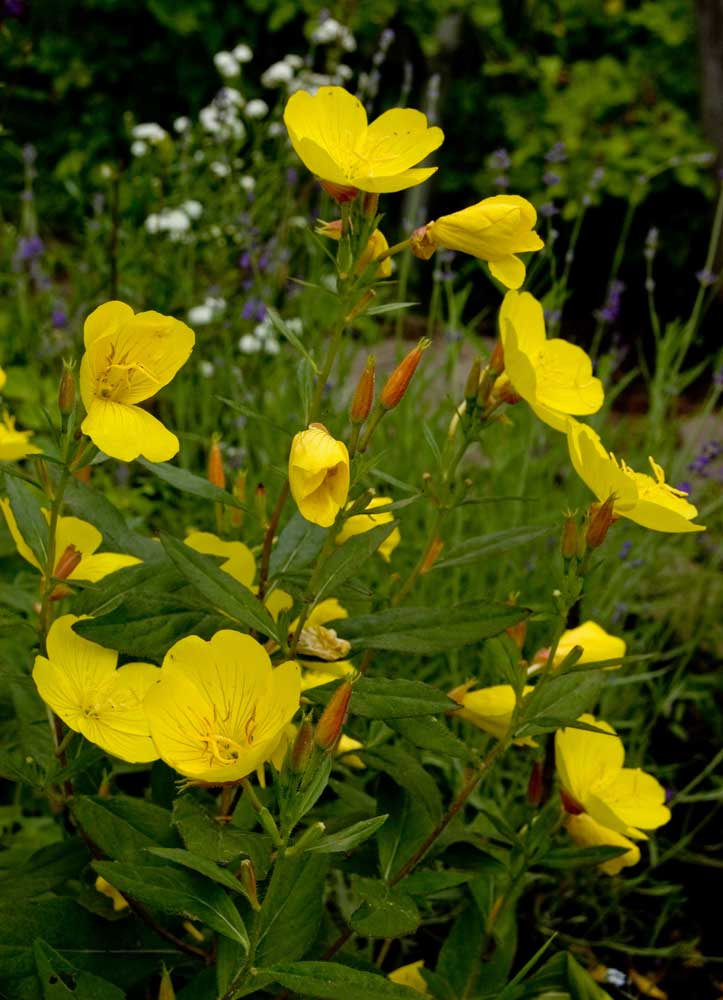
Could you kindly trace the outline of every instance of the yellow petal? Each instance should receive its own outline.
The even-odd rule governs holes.
[[[40,453],[41,449],[30,443],[31,431],[21,431],[16,429],[14,419],[6,411],[0,420],[0,461],[19,461],[31,455]]]
[[[613,727],[589,714],[585,714],[578,720],[604,730],[612,735],[605,735],[568,727],[557,731],[555,735],[555,751],[556,765],[562,786],[579,803],[585,806],[591,791],[622,770],[624,758],[624,748],[621,740],[615,734]]]
[[[347,501],[350,477],[348,450],[343,443],[334,439],[321,425],[313,425],[306,430],[296,434],[292,443],[289,459],[289,480],[292,495],[303,517],[324,527],[331,527],[340,509]]]
[[[609,634],[596,622],[589,620],[575,628],[564,632],[559,642],[555,658],[555,666],[562,662],[574,646],[582,646],[583,652],[577,663],[591,663],[610,659],[623,658],[626,652],[626,644],[624,640]]]
[[[84,343],[87,350],[99,337],[108,335],[116,332],[134,316],[133,309],[128,305],[117,300],[106,302],[95,309],[86,319],[84,325]]]
[[[370,167],[364,178],[397,175],[413,167],[441,145],[445,136],[439,127],[427,128],[427,117],[422,112],[411,109],[393,109],[386,112],[369,125],[361,152],[364,159]]]
[[[503,348],[505,352],[505,362],[507,362],[506,354],[508,333],[511,329],[516,334],[516,348],[528,356],[542,349],[546,341],[544,314],[542,304],[530,293],[511,290],[506,293],[499,311],[499,325]]]
[[[584,415],[598,412],[604,400],[603,384],[592,373],[592,362],[584,350],[559,338],[554,338],[543,345],[536,366],[536,401],[555,410],[574,415]]]
[[[514,255],[508,255],[506,256],[489,260],[488,264],[491,274],[504,285],[510,289],[519,289],[525,281],[526,269],[524,262]]]
[[[494,685],[473,691],[460,689],[450,692],[450,697],[464,706],[454,716],[462,718],[498,739],[503,739],[509,730],[516,703],[516,695],[511,685]],[[535,745],[531,738],[527,737],[515,742],[521,745]],[[524,686],[523,696],[532,691],[532,686]]]
[[[616,496],[615,507],[616,512],[626,517],[638,500],[638,490],[634,477],[627,474],[601,444],[599,436],[588,426],[570,418],[568,424],[568,447],[572,463],[577,473],[602,503],[612,494]]]
[[[132,461],[141,455],[152,462],[168,461],[179,451],[180,445],[177,437],[151,414],[137,406],[131,406],[109,400],[95,399],[81,426],[82,430],[102,452],[110,456],[126,462]]]
[[[0,498],[0,507],[5,518],[11,536],[21,557],[37,569],[41,569],[40,564],[31,549],[27,544],[18,527],[9,499],[4,498]]]
[[[113,675],[118,656],[117,652],[103,647],[77,634],[72,626],[82,618],[69,614],[60,617],[53,624],[48,634],[46,645],[48,658],[67,672],[72,672],[78,681],[88,686],[105,681]]]
[[[336,598],[327,598],[316,605],[310,613],[307,619],[307,625],[325,625],[329,622],[348,617],[348,612],[340,603]]]
[[[140,559],[132,556],[116,553],[108,553],[104,552],[84,557],[78,565],[69,575],[68,579],[92,582],[97,582],[106,576],[119,570],[140,563]]]
[[[326,153],[341,175],[340,180],[348,182],[352,166],[356,159],[355,150],[366,133],[367,117],[363,106],[359,100],[340,86],[319,87],[315,96],[301,90],[291,96],[284,111],[284,120],[293,146],[300,158],[315,173],[319,173],[305,158],[303,140],[311,140],[318,148]],[[323,174],[319,174],[323,179],[337,181],[337,177],[327,177]]]
[[[255,559],[250,549],[240,541],[227,541],[220,539],[215,533],[196,531],[188,534],[184,543],[198,552],[225,557],[225,561],[220,564],[220,568],[246,587],[251,589],[256,571]]]
[[[290,610],[293,606],[294,602],[292,596],[277,587],[264,598],[264,603],[275,622],[282,612]]]
[[[363,186],[362,190],[378,194],[399,192],[423,183],[437,171],[437,166],[427,168],[413,168],[391,176],[367,177],[362,182],[357,181],[355,186]]]
[[[93,554],[102,542],[102,534],[93,524],[72,516],[62,516],[58,518],[55,551],[58,559],[68,546],[72,545],[85,557]],[[45,509],[43,513],[46,519],[49,520],[49,512]]]
[[[602,826],[589,816],[584,814],[569,816],[566,822],[566,829],[574,841],[581,847],[612,846],[628,847],[627,852],[598,866],[604,872],[609,875],[616,875],[624,868],[637,864],[640,859],[640,851],[636,844],[620,834]]]
[[[424,961],[420,960],[398,968],[389,973],[387,978],[392,981],[400,985],[405,986],[423,995],[428,996],[427,985],[420,971],[424,966]]]
[[[665,789],[653,776],[638,768],[623,768],[605,784],[598,794],[604,799],[606,805],[613,811],[617,818],[629,827],[651,830],[667,823],[671,817],[670,811],[665,804]]]

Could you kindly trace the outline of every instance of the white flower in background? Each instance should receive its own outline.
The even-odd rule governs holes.
[[[212,104],[201,109],[199,113],[199,119],[203,128],[208,132],[214,133],[219,130],[221,123],[218,111]]]
[[[214,175],[220,178],[223,178],[229,175],[230,171],[230,167],[224,163],[219,161],[215,161],[210,164],[210,169]]]
[[[247,354],[258,353],[262,348],[262,342],[257,337],[252,334],[244,334],[239,340],[238,344],[240,352]]]
[[[295,70],[301,69],[305,62],[302,57],[297,54],[290,53],[283,57],[283,62]]]
[[[277,340],[273,338],[268,338],[264,343],[264,349],[267,354],[276,355],[280,352],[280,346]]]
[[[243,64],[251,61],[253,57],[252,49],[245,43],[240,43],[232,50],[232,54],[239,64]]]
[[[196,149],[193,153],[193,161],[196,163],[200,163],[206,160],[206,155],[204,149]]]
[[[174,130],[179,134],[182,134],[188,131],[191,125],[191,120],[186,116],[179,116],[174,120],[173,125]]]
[[[290,216],[288,223],[290,227],[303,229],[309,225],[309,221],[307,217],[300,215],[296,215],[291,217]]]
[[[320,87],[332,85],[336,82],[336,78],[331,75],[308,72],[303,72],[288,84],[288,90],[291,93],[301,90],[305,90],[312,94],[316,94]]]
[[[204,302],[200,305],[191,308],[188,312],[187,317],[190,324],[195,326],[206,325],[214,321],[222,314],[226,307],[226,303],[224,299],[220,297],[207,296]],[[213,372],[213,367],[211,364],[211,372]]]
[[[290,83],[294,76],[294,70],[286,61],[279,61],[268,67],[261,77],[261,81],[262,85],[268,88],[272,88],[284,84]]]
[[[240,64],[232,53],[227,51],[219,51],[213,57],[216,68],[221,75],[225,77],[234,77],[238,75],[240,71]]]
[[[254,190],[256,185],[256,181],[254,177],[250,175],[245,175],[241,177],[239,182],[242,189],[248,193],[252,193]]]
[[[202,360],[199,365],[199,370],[202,377],[208,379],[213,377],[215,370],[213,363],[207,360]],[[191,321],[191,313],[195,310],[191,309],[188,314],[189,321]],[[203,307],[194,307],[197,309]]]
[[[269,106],[263,99],[252,99],[247,104],[245,109],[246,117],[254,119],[259,119],[265,117],[269,111]]]
[[[181,239],[191,226],[191,221],[188,214],[182,209],[173,209],[167,208],[158,213],[153,213],[147,217],[144,224],[147,231],[152,234],[167,233],[172,240]]]
[[[144,140],[152,144],[157,144],[161,142],[166,138],[168,134],[159,124],[152,122],[140,123],[131,129],[131,134],[134,139],[140,140]]]
[[[335,74],[338,80],[343,81],[348,81],[353,75],[353,70],[348,65],[344,64],[339,64],[336,69],[336,73]]]
[[[282,122],[271,122],[268,127],[268,133],[270,137],[278,137],[287,134],[285,126]]]
[[[342,27],[333,17],[327,17],[316,26],[313,31],[311,37],[311,41],[315,44],[323,45],[332,43],[338,39]]]
[[[294,333],[300,337],[303,333],[303,323],[300,317],[295,317],[290,319],[286,320],[286,326]]]
[[[131,145],[131,154],[135,157],[140,157],[144,155],[148,152],[148,145],[144,141],[140,140],[134,140]]]
[[[267,317],[263,320],[255,325],[253,333],[259,340],[264,341],[272,335],[274,330],[273,325],[270,319]]]
[[[219,108],[224,109],[229,107],[244,108],[245,100],[242,94],[238,89],[230,87],[222,87],[215,96],[213,103]]]
[[[213,238],[217,239],[222,236],[222,231],[220,226],[216,225],[212,225],[210,228],[210,234]]]
[[[181,208],[191,220],[196,220],[201,216],[203,209],[201,203],[196,200],[186,200],[181,206]]]

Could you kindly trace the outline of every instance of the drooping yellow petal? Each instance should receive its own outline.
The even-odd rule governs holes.
[[[526,274],[526,267],[523,261],[514,255],[510,254],[505,256],[489,260],[488,264],[491,274],[505,286],[509,289],[517,289],[521,287],[524,282]]]
[[[22,535],[17,524],[9,499],[5,498],[0,498],[0,508],[3,514],[9,531],[18,551],[19,555],[34,567],[40,571],[41,567],[36,557]]]
[[[437,127],[428,128],[426,115],[417,110],[396,108],[384,113],[368,126],[360,153],[364,162],[369,164],[368,177],[388,177],[401,174],[413,167],[442,144],[444,137],[442,130]]]
[[[600,501],[604,502],[612,493],[616,497],[615,512],[625,517],[638,501],[638,492],[635,480],[625,473],[602,445],[596,432],[586,425],[569,418],[567,435],[569,452],[573,466],[580,477]]]
[[[562,786],[583,807],[590,792],[622,769],[624,758],[624,747],[613,727],[589,714],[584,714],[579,720],[611,734],[605,735],[568,727],[557,731],[555,735],[555,748],[556,764]]]
[[[95,399],[81,426],[82,430],[102,452],[127,463],[141,456],[152,462],[166,462],[179,452],[180,445],[177,437],[152,415],[138,406],[131,406],[109,400]]]
[[[559,641],[555,657],[554,665],[558,666],[575,646],[581,646],[584,651],[577,662],[581,664],[596,662],[624,657],[626,652],[626,643],[622,638],[616,637],[608,633],[598,624],[592,620],[588,620],[576,628],[565,631]],[[616,669],[612,665],[609,669]]]
[[[420,970],[424,968],[424,960],[419,960],[391,971],[387,977],[391,981],[403,986],[407,987],[425,996],[429,996],[426,982],[421,974]]]
[[[251,588],[254,580],[256,569],[255,559],[250,549],[240,541],[227,541],[210,532],[195,531],[188,534],[184,543],[200,553],[220,556],[225,558],[224,562],[220,564],[220,568],[246,587]]]
[[[653,776],[638,768],[623,768],[606,782],[603,789],[599,790],[598,795],[621,822],[629,828],[655,829],[671,820],[671,812],[665,804],[665,789]]]
[[[573,840],[581,847],[617,846],[628,848],[627,852],[598,866],[605,873],[612,876],[618,874],[623,868],[635,865],[640,861],[640,851],[636,844],[620,834],[601,825],[585,813],[578,815],[569,815],[566,821],[566,829]]]

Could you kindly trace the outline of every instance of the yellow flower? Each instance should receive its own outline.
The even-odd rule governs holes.
[[[0,366],[0,392],[4,388],[7,378],[5,371]]]
[[[600,870],[611,876],[619,873],[623,868],[633,866],[639,862],[641,855],[639,847],[633,841],[618,833],[603,826],[586,813],[582,813],[578,815],[569,815],[565,822],[565,827],[574,842],[581,847],[595,847],[606,846],[627,848],[626,853],[622,854],[599,865]]]
[[[606,731],[598,733],[572,728],[559,729],[555,736],[555,758],[565,807],[573,819],[571,833],[580,843],[619,844],[630,847],[628,853],[607,864],[604,869],[611,874],[638,861],[640,853],[628,839],[647,839],[641,829],[654,829],[670,821],[670,811],[665,805],[665,790],[655,778],[640,769],[624,767],[624,747],[613,727],[589,714],[585,714],[578,720]]]
[[[586,352],[579,347],[560,338],[546,339],[542,304],[529,293],[510,291],[505,296],[499,314],[500,334],[504,352],[505,372],[515,392],[527,402],[538,417],[558,431],[567,432],[567,414],[589,414],[597,412],[602,405],[604,397],[602,382],[592,374],[592,363]]]
[[[558,667],[575,645],[583,647],[583,652],[577,663],[583,664],[615,659],[624,657],[626,652],[626,643],[622,638],[616,637],[608,633],[596,622],[589,620],[577,627],[564,632],[558,644],[553,667]],[[618,669],[623,664],[618,664],[607,669]]]
[[[697,508],[685,499],[687,494],[666,484],[663,470],[651,457],[649,460],[654,476],[636,472],[605,449],[594,430],[570,418],[568,425],[567,439],[571,461],[577,473],[602,503],[614,494],[614,516],[626,518],[644,527],[662,532],[679,533],[705,530],[704,526],[690,523],[698,513]]]
[[[125,567],[137,564],[142,561],[135,557],[118,553],[96,552],[102,542],[102,534],[95,526],[81,519],[70,516],[60,516],[57,523],[55,548],[56,564],[71,545],[81,554],[80,563],[68,574],[67,579],[95,582],[109,574]],[[39,570],[43,569],[20,531],[13,513],[9,500],[0,498],[0,506],[19,554],[29,563]],[[42,509],[43,516],[49,521],[49,510]]]
[[[508,288],[518,289],[525,280],[526,266],[515,254],[523,252],[541,250],[545,242],[533,231],[537,218],[535,210],[529,201],[517,195],[497,195],[429,223],[414,234],[411,241],[412,253],[426,260],[440,247],[467,253],[487,262],[492,275]]]
[[[340,531],[336,537],[336,543],[341,544],[351,537],[365,532],[376,526],[392,522],[394,518],[392,513],[388,511],[377,514],[366,513],[378,507],[388,506],[393,500],[389,497],[375,497],[369,503],[363,513],[354,516],[345,521]],[[392,553],[401,540],[400,531],[396,527],[382,543],[377,550],[388,563]]]
[[[211,532],[193,531],[186,536],[184,543],[200,553],[224,557],[225,561],[220,564],[219,568],[231,576],[245,587],[251,589],[256,571],[255,559],[252,552],[245,544],[239,541],[224,541]]]
[[[41,449],[30,443],[32,431],[20,431],[15,428],[15,419],[5,412],[0,423],[0,461],[15,461],[23,459],[30,455],[40,453]]]
[[[222,629],[207,642],[193,635],[180,640],[166,653],[157,683],[148,690],[144,705],[154,743],[162,759],[175,770],[192,780],[216,785],[240,781],[270,757],[278,745],[281,733],[298,709],[300,694],[300,671],[297,663],[287,662],[274,669],[264,648],[252,636]]]
[[[494,685],[474,691],[469,690],[476,682],[472,680],[450,691],[448,696],[463,707],[454,713],[454,717],[462,718],[500,740],[507,735],[516,703],[515,691],[511,685]],[[528,736],[514,741],[516,745],[536,746],[536,742]],[[530,686],[525,686],[521,694],[526,695],[534,689]]]
[[[356,269],[358,273],[363,273],[369,264],[389,249],[388,241],[384,235],[379,229],[375,229],[370,236],[365,249],[359,258]],[[342,220],[335,220],[328,223],[320,223],[317,229],[318,234],[325,236],[336,241],[340,241],[342,228]],[[388,277],[392,274],[392,265],[391,258],[387,258],[380,263],[375,276],[381,280]]]
[[[307,168],[321,179],[336,185],[377,193],[400,191],[423,182],[436,171],[436,167],[411,169],[443,143],[444,133],[437,127],[428,128],[426,116],[419,111],[408,109],[394,109],[386,112],[369,125],[363,104],[342,87],[320,87],[315,95],[300,90],[289,98],[284,113],[284,119],[293,147]]]
[[[71,627],[80,619],[73,615],[64,615],[54,622],[47,636],[47,658],[37,655],[32,676],[42,699],[72,730],[80,733],[108,753],[125,761],[146,763],[159,758],[152,741],[142,705],[145,694],[160,673],[158,668],[147,663],[129,663],[116,670],[118,654],[76,634]]]
[[[430,996],[427,990],[427,984],[420,971],[424,966],[424,961],[420,960],[398,968],[389,973],[387,978],[393,982],[407,987],[425,996]]]
[[[113,300],[100,306],[86,319],[84,330],[85,353],[80,366],[80,390],[87,414],[80,428],[107,455],[125,461],[131,461],[141,455],[154,462],[166,461],[174,456],[180,448],[177,437],[152,415],[135,404],[148,399],[169,383],[188,358],[195,343],[194,331],[180,321],[153,311],[135,314],[129,305]]]
[[[99,875],[95,881],[94,885],[96,890],[112,900],[114,912],[121,911],[129,907],[129,905],[124,896],[112,885],[108,881]]]
[[[291,492],[301,514],[306,520],[324,527],[331,527],[338,513],[347,501],[350,477],[349,454],[345,444],[334,439],[322,425],[314,423],[306,430],[296,434],[293,440],[289,460],[289,479]]]

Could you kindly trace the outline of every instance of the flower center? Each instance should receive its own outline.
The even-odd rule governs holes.
[[[98,375],[96,393],[100,397],[107,400],[120,401],[129,394],[133,386],[133,381],[139,377],[158,384],[158,380],[142,363],[129,361],[127,354],[115,359],[115,345],[111,345],[102,372]]]
[[[236,763],[239,759],[253,744],[256,725],[255,708],[244,726],[243,743],[223,733],[215,731],[209,720],[204,720],[207,732],[201,735],[201,739],[205,744],[206,749],[212,761],[222,765],[228,765]]]

